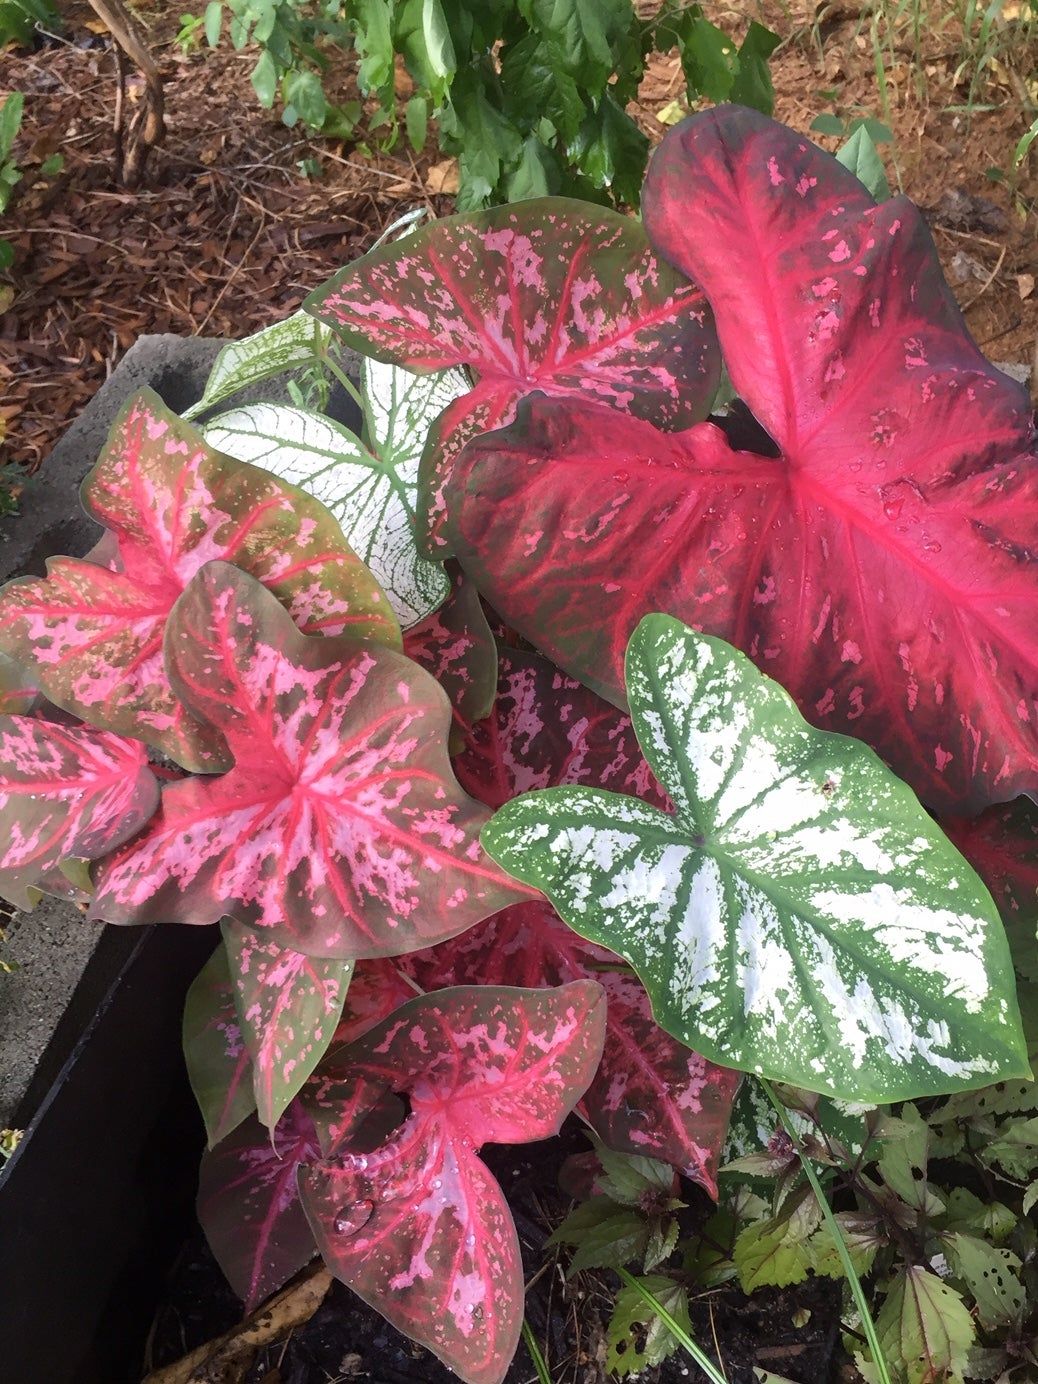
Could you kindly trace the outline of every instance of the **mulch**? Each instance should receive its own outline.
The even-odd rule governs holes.
[[[181,7],[140,10],[166,83],[168,135],[139,191],[120,189],[112,180],[114,65],[111,43],[81,0],[72,0],[61,36],[41,35],[35,50],[0,53],[0,96],[16,88],[26,95],[26,113],[16,155],[26,174],[0,228],[17,252],[14,269],[0,278],[0,425],[7,425],[1,458],[35,469],[139,334],[161,332],[241,337],[294,310],[307,292],[368,247],[384,226],[408,207],[425,204],[437,215],[451,211],[451,197],[429,191],[430,169],[442,159],[432,142],[419,158],[405,148],[369,156],[348,142],[312,142],[259,107],[248,80],[254,58],[247,52],[183,53],[174,43]],[[947,23],[924,33],[925,90],[912,74],[910,44],[895,45],[888,68],[889,112],[879,109],[870,43],[859,10],[827,5],[817,21],[812,0],[742,2],[731,13],[761,16],[788,39],[775,57],[776,116],[804,131],[822,110],[883,116],[895,131],[896,169],[907,192],[928,209],[946,270],[980,346],[996,360],[1029,363],[1038,333],[1038,236],[1033,212],[1038,180],[1024,177],[1015,197],[986,177],[988,167],[1005,165],[1029,118],[1004,67],[992,67],[982,93],[988,106],[969,117],[951,108],[962,103],[961,38]],[[683,89],[676,55],[653,58],[633,113],[653,140],[664,133],[656,114]],[[336,58],[331,83],[347,99],[356,95],[352,58]],[[65,161],[58,176],[40,177],[42,160],[57,151]],[[320,162],[320,177],[310,178],[301,170],[306,158]],[[409,81],[401,71],[398,88],[405,97]]]

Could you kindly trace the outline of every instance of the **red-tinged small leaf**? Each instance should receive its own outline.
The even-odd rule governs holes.
[[[847,496],[801,495],[798,473],[774,459],[730,451],[721,431],[708,423],[675,435],[617,415],[604,432],[597,408],[534,399],[514,428],[471,444],[453,473],[451,530],[463,565],[488,601],[524,636],[615,704],[623,703],[623,655],[629,638],[643,614],[660,611],[736,645],[790,692],[812,724],[865,739],[930,805],[970,809],[1036,781],[1038,768],[1038,566],[1026,560],[1038,519],[1038,466],[1018,458],[928,495],[905,498],[900,526],[879,514],[851,516]],[[631,551],[649,551],[647,562],[631,567]]]
[[[197,1206],[199,1220],[221,1269],[249,1312],[255,1308],[309,1262],[316,1252],[314,1238],[300,1202],[298,1191],[298,1170],[319,1155],[314,1125],[299,1102],[292,1104],[272,1135],[253,1119],[249,1119],[219,1145],[202,1155]]]
[[[706,416],[716,388],[719,365],[712,325],[699,291],[653,256],[639,221],[579,202],[547,198],[434,222],[403,239],[380,247],[345,269],[308,299],[304,306],[364,353],[420,371],[465,365],[478,377],[473,392],[449,406],[433,430],[423,463],[422,483],[429,511],[431,548],[442,550],[443,484],[458,451],[471,437],[511,421],[517,400],[532,391],[583,398],[652,418],[662,427],[681,426]]]
[[[0,720],[0,896],[22,909],[32,907],[29,888],[44,886],[61,861],[72,856],[92,860],[120,845],[150,818],[158,802],[158,786],[146,763],[144,748],[139,743],[88,728],[59,725],[32,717],[1,715]],[[70,882],[56,880],[63,893]]]
[[[448,568],[452,590],[445,603],[425,619],[407,631],[404,637],[404,651],[438,680],[448,695],[457,725],[463,732],[490,714],[494,701],[497,679],[497,647],[481,604],[478,590],[465,576],[456,563],[450,562]]]
[[[1022,797],[1013,802],[996,806],[974,819],[942,818],[940,824],[953,843],[975,869],[990,891],[1001,914],[1017,971],[1030,981],[1038,981],[1038,807],[1030,798]]]
[[[222,926],[241,1034],[251,1059],[255,1099],[259,1121],[272,1130],[300,1090],[333,1040],[353,971],[353,961],[311,957],[273,944],[249,928],[226,919]]]
[[[644,986],[616,955],[569,930],[547,902],[512,907],[453,940],[403,959],[403,966],[427,992],[457,984],[553,986],[590,978],[602,984],[607,996],[605,1040],[601,1062],[579,1109],[609,1148],[664,1160],[717,1196],[716,1172],[740,1075],[715,1065],[666,1034],[655,1022]]]
[[[523,1277],[516,1232],[501,1189],[476,1154],[483,1142],[522,1143],[555,1134],[592,1077],[601,1056],[605,1004],[600,986],[584,981],[552,990],[461,988],[416,998],[340,1056],[343,1080],[379,1082],[408,1094],[412,1113],[383,1146],[358,1154],[340,1145],[331,1161],[312,1167],[301,1179],[302,1197],[322,1254],[331,1271],[402,1331],[434,1352],[468,1384],[502,1384],[518,1342],[523,1314]]]
[[[32,675],[13,660],[0,652],[0,715],[23,715],[29,712],[38,694],[38,687]]]
[[[185,1058],[190,1084],[204,1121],[209,1148],[220,1143],[256,1109],[251,1060],[243,1038],[236,1008],[227,950],[222,941],[189,988],[185,1001],[182,1033]]]
[[[344,542],[338,523],[316,499],[265,472],[213,452],[196,432],[147,391],[130,402],[115,423],[105,451],[82,485],[83,506],[109,533],[87,559],[52,558],[46,579],[21,579],[7,585],[0,600],[0,647],[33,670],[49,699],[100,727],[146,740],[188,769],[207,772],[227,766],[226,748],[213,728],[194,718],[174,697],[162,662],[163,629],[173,605],[195,573],[211,558],[231,561],[265,583],[307,633],[345,633],[400,648],[400,632],[388,602],[368,570]]]
[[[178,782],[164,789],[160,813],[149,831],[106,860],[99,873],[93,916],[120,923],[175,921],[205,924],[227,916],[266,932],[268,940],[312,956],[350,958],[400,954],[452,935],[508,905],[524,893],[483,855],[477,835],[490,814],[458,789],[445,747],[450,717],[446,696],[432,678],[400,653],[351,640],[301,635],[284,608],[253,577],[216,561],[197,574],[168,621],[166,648],[170,678],[177,693],[227,740],[235,766],[223,776]]]

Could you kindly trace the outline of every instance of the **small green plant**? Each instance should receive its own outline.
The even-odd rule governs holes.
[[[21,180],[22,173],[12,156],[13,146],[21,125],[25,97],[19,92],[12,92],[0,107],[0,213],[4,213],[9,205],[14,189]],[[0,270],[8,268],[14,260],[14,249],[8,241],[0,239]]]
[[[251,80],[264,107],[282,100],[284,122],[339,136],[350,134],[362,116],[359,102],[341,102],[324,84],[329,49],[354,47],[359,57],[359,90],[377,106],[366,127],[388,148],[404,133],[415,150],[423,148],[432,123],[442,151],[459,158],[459,209],[554,193],[636,205],[650,145],[625,107],[636,94],[650,51],[679,52],[690,102],[732,100],[770,113],[774,98],[767,64],[779,38],[761,24],[752,21],[740,44],[705,17],[701,4],[668,0],[650,18],[642,18],[630,0],[500,0],[491,6],[480,0],[329,0],[314,6],[294,0],[211,0],[202,16],[182,18],[181,43],[193,43],[200,27],[213,47],[226,29],[236,51],[253,42],[261,50]],[[401,108],[396,95],[396,58],[404,60],[414,92]]]

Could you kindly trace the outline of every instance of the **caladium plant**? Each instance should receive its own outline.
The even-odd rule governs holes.
[[[679,125],[652,162],[641,223],[570,201],[543,199],[432,224],[351,264],[300,313],[221,354],[195,415],[209,415],[242,387],[294,371],[309,391],[224,412],[199,432],[147,395],[129,403],[83,493],[105,533],[86,559],[54,558],[46,579],[13,582],[0,598],[0,892],[25,907],[42,891],[83,898],[93,920],[222,925],[222,939],[185,1006],[184,1050],[209,1137],[199,1212],[232,1284],[251,1307],[319,1251],[339,1277],[473,1384],[501,1384],[516,1346],[524,1296],[511,1213],[477,1148],[548,1135],[572,1109],[593,1128],[603,1159],[638,1158],[670,1193],[678,1173],[712,1192],[736,1084],[744,1070],[798,1085],[805,1110],[823,1093],[875,1103],[996,1083],[988,1103],[1027,1100],[1014,962],[1029,1000],[1038,971],[1035,528],[1038,475],[1026,400],[969,342],[916,211],[901,197],[876,205],[850,171],[783,127],[728,107]],[[319,409],[344,341],[362,351],[363,436],[348,434]],[[707,422],[721,361],[714,319],[737,402]],[[999,1135],[992,1156],[1027,1177],[1029,1152]],[[662,1286],[673,1241],[668,1228],[650,1257]]]

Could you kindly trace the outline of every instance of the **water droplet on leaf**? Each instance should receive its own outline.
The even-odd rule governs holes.
[[[357,1233],[370,1219],[374,1210],[374,1204],[366,1200],[362,1200],[342,1208],[336,1215],[333,1222],[333,1227],[337,1235],[351,1235]]]

